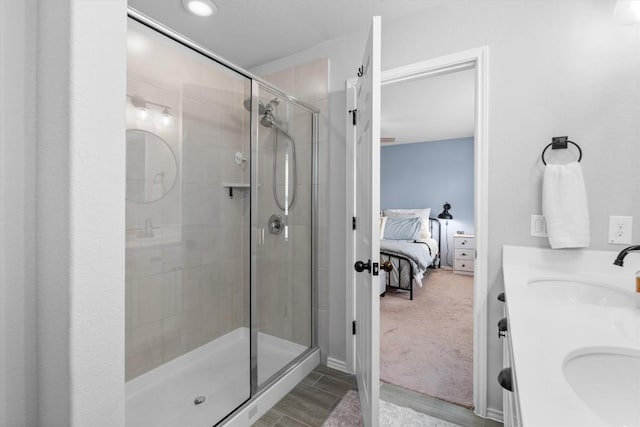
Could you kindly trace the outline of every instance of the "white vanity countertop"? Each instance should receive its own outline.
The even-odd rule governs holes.
[[[611,424],[593,411],[573,390],[571,386],[565,379],[563,368],[565,362],[572,353],[587,348],[620,348],[640,351],[640,309],[635,307],[635,272],[640,269],[640,253],[629,253],[625,259],[623,267],[614,266],[613,262],[617,255],[618,251],[559,250],[525,247],[503,246],[503,268],[509,323],[509,335],[512,343],[515,377],[523,426],[605,426]],[[601,306],[552,297],[531,282],[540,279],[574,280],[587,283],[604,284],[622,290],[623,294],[627,294],[632,307]],[[602,399],[612,399],[609,395]]]

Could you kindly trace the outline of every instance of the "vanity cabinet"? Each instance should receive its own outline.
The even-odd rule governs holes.
[[[503,422],[505,427],[519,427],[522,425],[518,398],[518,393],[515,369],[512,350],[510,335],[508,328],[507,306],[505,301],[504,308],[504,314],[505,318],[498,323],[498,331],[499,335],[503,341],[503,371],[510,370],[511,378],[511,392],[503,387]],[[503,324],[506,323],[506,331]]]

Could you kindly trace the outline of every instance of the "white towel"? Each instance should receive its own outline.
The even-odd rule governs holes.
[[[546,165],[543,179],[542,200],[542,211],[546,222],[549,241],[552,249],[588,247],[590,242],[590,226],[586,191],[580,163],[574,162],[564,165],[556,165],[550,164]]]

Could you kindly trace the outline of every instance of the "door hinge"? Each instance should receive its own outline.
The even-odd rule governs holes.
[[[352,334],[355,335],[356,335],[356,323],[355,319],[352,323]]]
[[[355,216],[353,217],[352,218],[352,229],[355,230],[357,229],[357,220]]]
[[[347,111],[351,114],[352,114],[352,123],[355,127],[357,123],[357,109]]]
[[[364,74],[364,65],[361,65],[358,69],[357,75],[358,77],[362,77]]]

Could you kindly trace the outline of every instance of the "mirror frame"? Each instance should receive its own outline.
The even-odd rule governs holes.
[[[168,149],[173,159],[175,167],[175,176],[173,181],[171,185],[167,190],[161,197],[152,200],[148,200],[141,201],[128,198],[125,190],[125,197],[126,201],[134,203],[143,204],[148,204],[160,201],[170,193],[176,185],[177,180],[178,182],[179,171],[179,167],[177,159],[174,151],[167,141],[163,138],[156,134],[148,130],[137,128],[127,128],[126,131],[126,136],[131,131],[136,131],[141,132],[152,135],[163,143]],[[127,145],[128,143],[128,139],[126,139]]]

